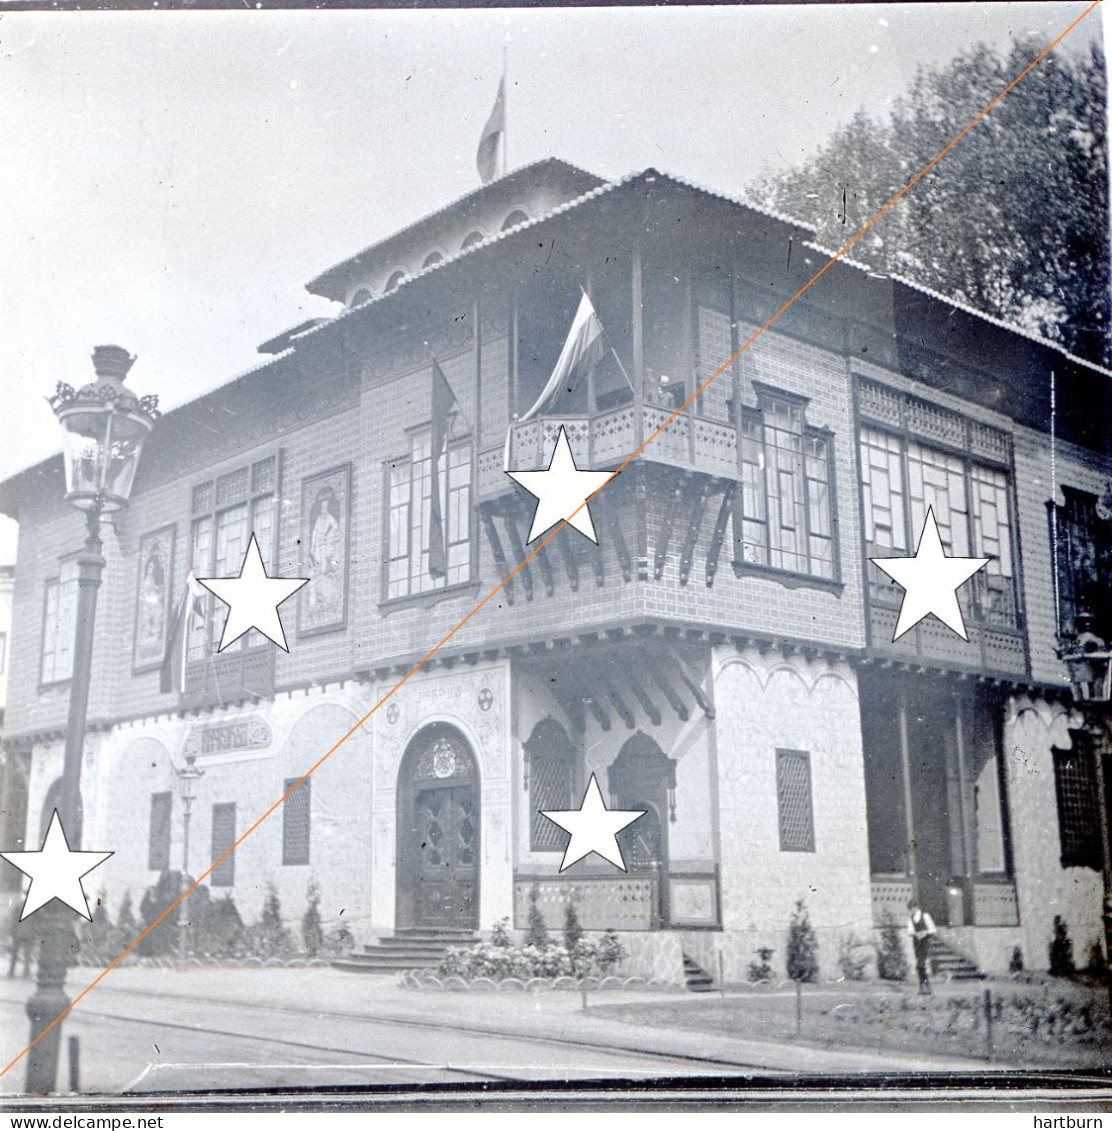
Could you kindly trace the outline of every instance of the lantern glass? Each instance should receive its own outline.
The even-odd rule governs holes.
[[[79,405],[58,412],[64,431],[64,452],[67,499],[81,510],[90,510],[99,506],[105,512],[119,511],[128,503],[143,443],[151,428],[151,421],[147,416],[110,403],[102,405]]]

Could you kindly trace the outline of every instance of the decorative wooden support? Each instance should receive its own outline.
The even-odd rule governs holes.
[[[643,654],[645,664],[653,679],[664,694],[673,710],[682,721],[687,721],[689,717],[688,709],[678,693],[661,669],[652,655]]]
[[[604,560],[600,544],[589,543],[586,553],[595,576],[595,582],[598,587],[602,587],[605,582]]]
[[[574,728],[579,733],[584,733],[586,728],[585,715],[582,702],[573,689],[569,688],[567,681],[563,679],[561,671],[557,670],[555,677],[548,684],[551,693]]]
[[[509,577],[509,568],[500,538],[497,531],[492,514],[487,508],[483,507],[480,511],[484,529],[498,570],[505,582],[503,588],[508,604],[512,605],[514,601],[514,578]]]
[[[555,540],[559,547],[571,588],[573,592],[578,592],[579,580],[578,544],[573,541],[577,535],[570,531],[561,531]]]
[[[695,497],[691,508],[687,531],[681,556],[679,574],[681,585],[686,585],[692,565],[695,545],[701,526],[704,511],[709,492],[705,483],[700,483],[696,488]]]
[[[517,563],[523,563],[517,575],[521,578],[527,600],[531,601],[533,597],[533,584],[531,566],[530,562],[525,561],[526,553],[520,530],[518,529],[515,508],[509,508],[503,516]]]
[[[712,587],[718,567],[720,555],[730,515],[731,499],[735,489],[735,484],[726,484],[722,494],[722,499],[709,546],[706,565],[706,584],[708,588]]]
[[[636,673],[632,670],[632,666],[627,665],[625,674],[633,694],[644,711],[655,727],[661,725],[662,719],[661,713],[645,689]]]
[[[535,559],[539,564],[546,595],[550,597],[554,595],[554,573],[547,546],[543,546],[538,552]],[[562,531],[557,534],[557,538],[561,537],[564,532]]]
[[[675,662],[681,679],[691,692],[701,710],[708,719],[713,719],[715,715],[715,710],[706,697],[698,681],[690,675],[683,660],[677,656]]]
[[[608,500],[603,506],[604,515],[613,540],[623,578],[627,582],[631,580],[632,572],[630,553],[621,528],[617,507],[612,505],[612,500]]]
[[[616,711],[630,731],[636,728],[636,718],[617,689],[609,678],[600,670],[592,669],[592,679],[605,691]]]
[[[685,473],[680,473],[676,478],[672,496],[669,504],[659,533],[654,556],[654,579],[660,580],[664,571],[673,527],[680,508],[684,492],[689,476]]]

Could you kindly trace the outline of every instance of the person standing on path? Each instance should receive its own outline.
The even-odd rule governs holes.
[[[911,900],[908,905],[910,914],[907,930],[912,939],[920,994],[931,994],[929,962],[932,936],[936,933],[936,927],[930,915],[919,907],[917,901]]]

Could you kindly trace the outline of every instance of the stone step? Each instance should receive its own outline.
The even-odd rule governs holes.
[[[689,956],[683,954],[683,962],[685,983],[688,990],[695,993],[712,992],[714,985],[714,978],[700,966]]]

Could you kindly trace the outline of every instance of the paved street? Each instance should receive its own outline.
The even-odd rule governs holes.
[[[641,1027],[583,1011],[576,992],[498,993],[437,992],[400,989],[391,977],[354,975],[330,969],[192,969],[183,971],[131,968],[115,971],[75,1008],[65,1023],[65,1035],[81,1038],[81,1091],[103,1093],[376,1084],[395,1085],[486,1080],[638,1079],[683,1076],[742,1076],[752,1074],[984,1069],[983,1062],[779,1045],[693,1031]],[[0,1024],[4,1064],[22,1049],[27,1028],[23,1005],[32,983],[0,980]],[[7,1095],[22,1089],[23,1062],[0,1080],[0,1090]],[[71,972],[67,987],[73,995],[97,974],[84,968]],[[633,1000],[630,992],[591,994],[591,1004]],[[677,1000],[681,995],[641,992],[636,998]]]

